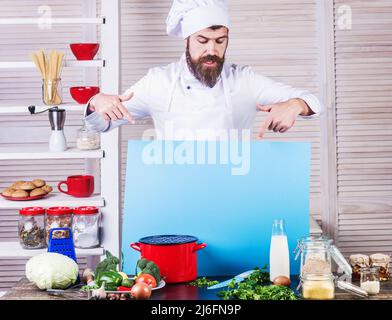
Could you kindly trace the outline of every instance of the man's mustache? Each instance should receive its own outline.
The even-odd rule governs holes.
[[[199,59],[199,63],[209,62],[213,62],[222,63],[223,61],[223,59],[215,55],[208,55]]]

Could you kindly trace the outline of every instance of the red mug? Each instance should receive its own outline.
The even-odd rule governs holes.
[[[88,197],[92,195],[94,190],[94,177],[90,175],[75,175],[73,176],[69,176],[66,181],[61,181],[58,185],[58,189],[59,191],[75,197]],[[61,187],[62,183],[67,185],[67,191],[63,190]]]

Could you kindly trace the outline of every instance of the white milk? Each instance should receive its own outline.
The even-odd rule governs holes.
[[[270,279],[272,282],[274,278],[282,275],[290,278],[290,272],[289,251],[287,237],[286,235],[271,235],[270,258]]]

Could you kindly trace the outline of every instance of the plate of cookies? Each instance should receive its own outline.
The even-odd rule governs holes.
[[[51,186],[47,185],[45,181],[41,179],[35,179],[31,181],[17,181],[10,186],[3,190],[1,194],[5,199],[14,201],[18,201],[35,200],[40,199],[48,195],[48,194],[54,190]]]

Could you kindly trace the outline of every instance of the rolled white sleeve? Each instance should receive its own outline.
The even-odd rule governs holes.
[[[150,115],[149,105],[150,101],[149,102],[150,83],[151,71],[147,75],[140,80],[134,85],[124,92],[124,95],[133,92],[134,94],[131,100],[123,102],[123,105],[128,109],[132,116],[134,120],[140,119],[146,117]],[[113,121],[107,121],[102,117],[98,113],[89,111],[88,108],[91,98],[85,107],[84,116],[87,129],[91,131],[98,132],[105,132],[113,129],[125,124],[129,123],[129,121],[125,119],[121,119]]]
[[[256,100],[259,104],[264,105],[268,105],[277,103],[284,102],[291,99],[298,98],[304,100],[312,111],[315,113],[309,116],[298,116],[305,119],[312,119],[319,116],[322,111],[322,107],[320,102],[318,98],[314,95],[308,91],[294,88],[290,86],[273,80],[264,76],[262,76],[252,71],[249,66],[247,71],[250,83],[249,83]]]

